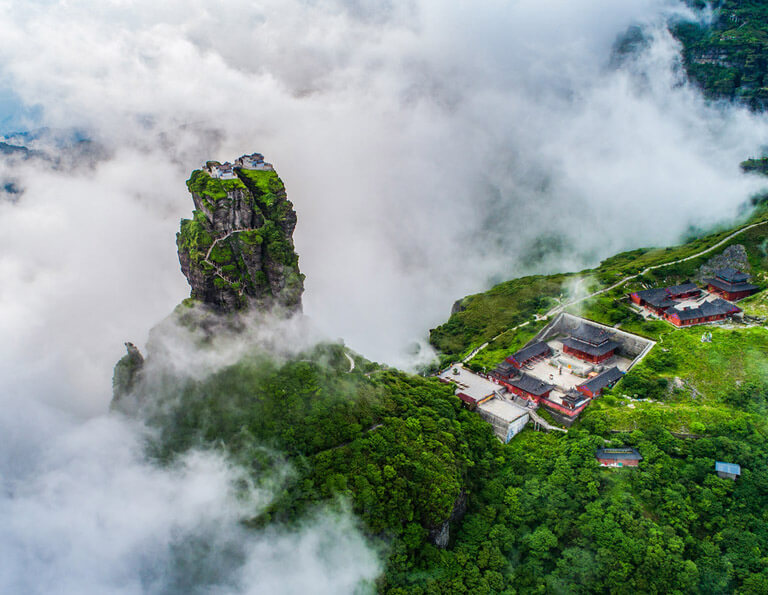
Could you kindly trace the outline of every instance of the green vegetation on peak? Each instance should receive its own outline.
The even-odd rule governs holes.
[[[193,262],[198,263],[204,258],[214,239],[210,233],[205,215],[200,211],[193,211],[193,219],[182,219],[180,231],[177,235],[177,240],[180,249],[186,251],[190,256]]]
[[[198,195],[210,206],[214,205],[218,202],[227,198],[228,193],[239,189],[244,190],[245,186],[238,178],[230,179],[222,179],[213,177],[204,170],[194,170],[186,183],[189,191]]]
[[[283,183],[276,172],[271,170],[263,170],[241,169],[237,168],[236,173],[240,180],[249,186],[262,207],[270,208],[279,200],[279,195],[285,191]]]

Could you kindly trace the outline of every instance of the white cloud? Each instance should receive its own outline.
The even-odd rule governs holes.
[[[0,420],[3,437],[13,439],[11,450],[2,452],[0,476],[0,591],[7,593],[64,593],[68,594],[145,593],[352,593],[357,585],[374,579],[380,572],[378,557],[347,512],[318,512],[297,528],[245,529],[240,522],[264,509],[272,495],[269,481],[242,494],[245,476],[212,452],[192,452],[167,469],[146,463],[142,448],[142,429],[118,416],[99,416],[85,423],[62,421],[62,413],[30,403],[5,402],[17,412],[4,411]]]

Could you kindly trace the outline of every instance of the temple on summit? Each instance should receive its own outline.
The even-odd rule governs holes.
[[[710,292],[720,295],[725,299],[731,301],[742,299],[759,291],[759,287],[755,285],[748,283],[750,276],[743,272],[729,267],[716,271],[714,278],[705,279]]]
[[[572,331],[571,336],[562,340],[564,354],[565,353],[585,361],[598,364],[612,357],[619,346],[619,343],[611,339],[605,330],[593,325],[582,324]]]

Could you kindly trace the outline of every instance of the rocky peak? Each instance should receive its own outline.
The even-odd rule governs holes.
[[[234,311],[254,307],[288,315],[300,310],[304,276],[300,273],[292,236],[296,223],[296,213],[287,197],[283,183],[271,165],[244,155],[232,165],[209,161],[205,168],[194,171],[187,182],[195,207],[192,218],[182,220],[177,245],[181,268],[191,287],[191,297],[222,311]]]
[[[114,370],[113,381],[113,400],[112,405],[116,406],[119,401],[131,393],[139,380],[144,364],[144,358],[137,347],[132,342],[126,342],[125,345],[127,352],[117,363]]]

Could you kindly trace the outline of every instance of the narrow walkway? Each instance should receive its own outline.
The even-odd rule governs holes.
[[[348,371],[350,374],[355,368],[355,362],[348,352],[344,351],[344,354],[348,360],[350,364],[350,367]]]
[[[461,363],[466,363],[474,357],[488,346],[490,342],[494,341],[503,334],[507,332],[514,331],[519,329],[530,324],[530,321],[526,321],[516,326],[506,330],[494,337],[490,341],[483,344],[471,352],[465,358],[461,360]]]
[[[248,229],[236,229],[231,231],[224,236],[215,239],[209,248],[207,252],[204,260],[210,262],[209,259],[211,253],[213,249],[219,241],[227,239],[235,233],[239,233],[245,231],[251,231]]]
[[[552,316],[560,313],[568,307],[572,306],[602,294],[613,290],[625,284],[630,281],[643,275],[650,271],[695,259],[715,250],[737,236],[755,227],[768,224],[768,220],[758,222],[748,225],[732,233],[722,240],[713,245],[690,256],[665,263],[648,267],[639,273],[632,275],[621,280],[606,288],[599,290],[588,295],[574,300],[562,303],[549,311],[541,318],[546,319]],[[504,331],[479,347],[471,352],[467,357],[462,360],[462,363],[466,363],[487,347],[489,343],[493,341],[506,332],[513,331],[529,323],[525,323]]]
[[[568,430],[550,424],[540,416],[533,410],[529,410],[528,412],[532,420],[548,431],[557,431],[567,433]]]

